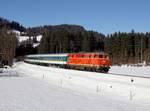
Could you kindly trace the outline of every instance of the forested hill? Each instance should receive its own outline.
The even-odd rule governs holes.
[[[143,33],[141,32],[136,32],[133,30],[130,32],[116,32],[112,34],[110,34],[106,36],[102,34],[95,31],[89,31],[85,29],[82,26],[78,25],[70,25],[66,24],[60,25],[47,25],[43,26],[26,28],[21,25],[17,22],[13,21],[10,21],[1,17],[0,18],[0,53],[2,53],[6,55],[2,57],[6,59],[11,63],[14,56],[16,57],[20,56],[24,56],[28,54],[47,53],[58,53],[91,52],[98,52],[103,51],[109,54],[110,58],[111,58],[112,64],[135,64],[140,63],[144,61],[149,65],[150,65],[150,32]],[[25,40],[20,43],[17,41],[18,35],[16,35],[9,30],[17,30],[21,32],[23,32],[19,36],[24,38],[26,37],[29,38]],[[39,34],[42,38],[39,44],[39,42],[38,41],[38,45],[34,46],[33,43],[37,43],[37,37]]]
[[[80,26],[68,25],[58,25],[60,26],[55,26],[53,27],[49,30],[45,30],[43,34],[43,37],[40,44],[38,48],[39,53],[64,53],[81,52],[99,52],[104,50],[104,40],[105,36],[104,35],[97,32],[90,31],[86,31],[85,29]]]
[[[80,32],[85,31],[86,31],[83,27],[78,25],[73,25],[63,24],[61,25],[47,25],[36,27],[31,27],[33,28],[30,27],[26,29],[28,36],[34,36],[42,34],[46,31],[53,32],[57,32],[60,31],[58,32],[63,31],[61,32],[66,31],[72,33],[76,33],[80,31]]]
[[[17,30],[21,32],[24,32],[26,30],[25,27],[24,27],[19,23],[15,21],[10,21],[2,17],[0,17],[0,29],[4,29],[4,28],[8,30]]]

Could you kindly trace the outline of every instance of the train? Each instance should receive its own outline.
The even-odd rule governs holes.
[[[52,66],[63,68],[70,69],[82,70],[89,71],[99,72],[103,72],[107,73],[109,71],[111,64],[111,62],[109,58],[108,54],[104,53],[67,53],[63,54],[41,54],[29,55],[25,56],[25,57],[24,61],[28,63],[41,65]]]

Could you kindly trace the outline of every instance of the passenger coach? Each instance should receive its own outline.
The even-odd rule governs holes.
[[[61,64],[66,64],[67,62],[67,60],[68,54],[39,54],[35,55],[27,55],[25,58],[25,62],[33,63],[37,64],[35,63],[39,63],[43,64],[42,63],[46,64],[50,64],[48,65],[53,64],[53,65],[58,64],[58,65]]]

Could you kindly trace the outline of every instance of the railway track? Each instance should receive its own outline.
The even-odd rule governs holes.
[[[116,75],[123,76],[132,77],[143,78],[150,79],[150,77],[142,76],[138,76],[131,74],[132,75],[128,74],[124,74],[114,73],[108,73],[107,74]],[[107,73],[105,73],[103,73],[105,74]]]
[[[127,74],[115,73],[111,73],[107,72],[109,73],[95,71],[91,71],[83,70],[79,70],[81,71],[94,72],[105,74],[117,75],[120,76],[133,77],[141,78],[150,79],[150,77],[142,76],[138,76],[131,74]],[[51,67],[53,66],[49,66],[47,67]],[[64,68],[62,69],[66,69],[68,68]],[[75,70],[74,68],[73,70]]]

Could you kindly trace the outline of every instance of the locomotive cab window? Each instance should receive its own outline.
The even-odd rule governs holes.
[[[94,58],[98,58],[98,55],[94,55]]]
[[[104,58],[107,58],[109,56],[105,55],[104,54]]]
[[[103,58],[103,56],[101,55],[99,55],[99,58]]]

